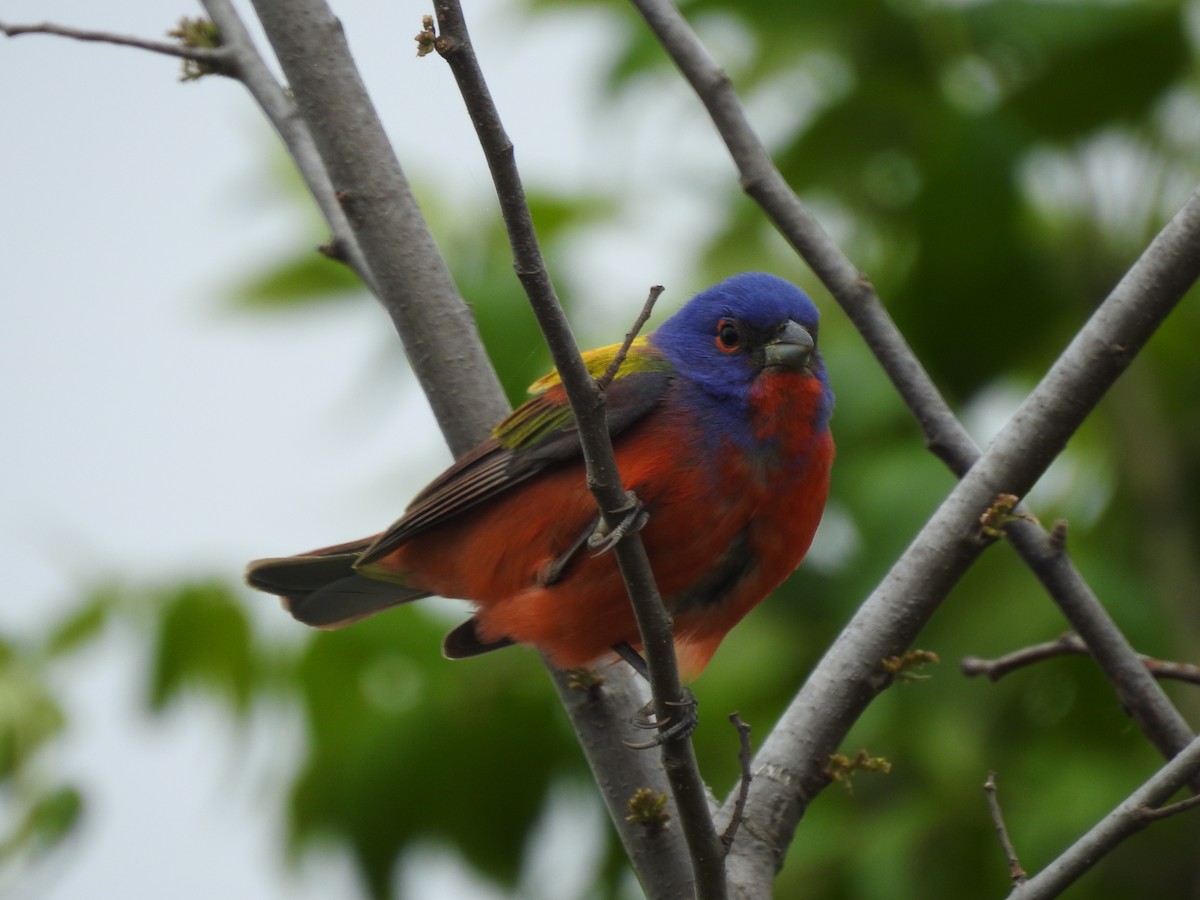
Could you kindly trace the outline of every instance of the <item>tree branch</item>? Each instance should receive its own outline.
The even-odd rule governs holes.
[[[247,90],[285,145],[322,216],[330,228],[332,245],[338,248],[338,258],[351,267],[377,298],[381,294],[348,222],[336,199],[334,190],[305,120],[299,113],[293,100],[276,80],[255,45],[243,21],[229,0],[200,0],[218,30],[223,49],[231,55],[234,68],[232,74]]]
[[[660,285],[653,285],[649,290],[647,298],[642,308],[606,370],[596,381],[597,389],[602,393],[606,392],[622,365],[634,341],[651,316],[655,304],[658,298],[664,291],[664,287]]]
[[[754,837],[761,845],[744,851],[737,864],[751,868],[759,885],[774,874],[802,811],[824,785],[819,768],[875,694],[889,683],[878,662],[906,647],[985,546],[975,539],[979,516],[999,493],[1024,494],[1059,452],[1066,441],[1200,273],[1200,194],[1194,194],[1185,207],[1172,219],[1089,320],[977,462],[960,481],[827,652],[763,746],[757,758],[759,768],[747,817],[755,819]]]
[[[749,787],[753,777],[752,769],[753,755],[751,740],[751,726],[741,719],[739,713],[735,711],[728,716],[739,736],[739,754],[740,776],[730,817],[721,837],[722,844],[727,851],[733,844],[743,819],[745,807],[749,794]]]
[[[515,270],[524,287],[564,385],[576,421],[591,490],[609,528],[617,529],[629,511],[629,497],[622,485],[606,422],[603,389],[587,370],[545,268],[510,141],[493,102],[472,47],[463,12],[457,0],[435,0],[439,33],[434,46],[453,72],[490,169],[512,249]],[[678,713],[670,704],[685,697],[676,664],[672,621],[662,603],[640,535],[633,530],[613,546],[641,634],[658,722],[664,722]],[[717,899],[725,897],[724,858],[690,740],[686,734],[662,743],[662,757],[691,859],[696,897]]]
[[[960,669],[965,676],[972,677],[982,675],[994,682],[1021,668],[1064,655],[1092,656],[1090,648],[1077,634],[1067,633],[1055,640],[1020,649],[993,660],[968,657],[960,661]],[[1200,684],[1200,666],[1156,659],[1139,653],[1137,657],[1154,678],[1171,679]]]
[[[295,128],[301,139],[307,130],[319,163],[315,169],[329,173],[329,196],[339,199],[331,213],[334,223],[344,214],[349,247],[360,247],[376,284],[376,290],[394,322],[452,450],[459,456],[485,436],[508,409],[471,319],[430,236],[351,59],[339,24],[323,0],[255,0],[255,7],[287,77],[299,116],[276,103],[273,121],[281,128]],[[608,802],[623,804],[617,822],[620,831],[631,786],[666,787],[660,770],[646,762],[609,752],[602,737],[625,733],[608,704],[598,712],[595,704],[582,705],[562,674],[555,673],[555,681]],[[636,693],[629,673],[615,669],[606,675],[606,693],[614,702]],[[679,872],[662,862],[674,839],[670,830],[662,840],[637,848],[645,860],[657,853],[663,878],[677,878]],[[212,15],[228,0],[206,0]],[[262,84],[264,98],[275,101],[269,85]],[[223,21],[232,14],[221,11]]]
[[[869,282],[841,252],[790,189],[754,133],[726,75],[713,62],[690,27],[669,0],[632,0],[672,59],[703,102],[740,172],[743,189],[762,207],[784,237],[796,248],[855,324],[922,428],[928,447],[961,477],[980,457],[979,450],[961,426],[883,308]],[[1185,722],[1137,660],[1136,655],[1063,553],[1037,524],[1017,521],[1007,529],[1014,547],[1050,592],[1077,632],[1098,646],[1095,657],[1138,722],[1166,756],[1183,746],[1191,733]],[[1195,277],[1185,256],[1178,271],[1188,284]]]
[[[1195,781],[1200,774],[1200,737],[1197,737],[1153,776],[1042,871],[1014,889],[1009,896],[1010,900],[1042,900],[1058,896],[1121,842],[1167,813],[1181,812],[1196,807],[1196,798],[1159,810],[1160,805],[1188,782]]]
[[[1009,869],[1010,876],[1015,884],[1020,884],[1027,880],[1027,875],[1021,866],[1014,846],[1009,835],[997,794],[996,778],[994,772],[990,772],[984,784],[984,790],[990,816]]]
[[[81,29],[49,23],[17,25],[0,22],[0,32],[10,38],[24,35],[39,34],[63,37],[84,42],[94,42],[135,48],[194,62],[226,74],[231,64],[230,54],[224,46],[215,48],[189,46],[181,43],[152,40],[107,32]]]
[[[1006,533],[1010,543],[1035,573],[1073,628],[1087,645],[1090,653],[1113,686],[1122,706],[1165,759],[1170,758],[1191,741],[1192,730],[1144,665],[1140,657],[1070,560],[1061,542],[1052,535],[1048,538],[1040,526],[1021,520],[1008,524]],[[1185,210],[1196,207],[1194,195]],[[1200,779],[1192,786],[1200,790]]]
[[[674,828],[650,828],[628,819],[628,802],[639,790],[648,788],[656,795],[666,794],[671,788],[654,755],[630,750],[623,741],[635,738],[635,730],[628,720],[628,710],[637,708],[645,702],[647,690],[643,681],[626,666],[613,666],[603,671],[603,684],[593,693],[573,683],[571,674],[548,667],[577,734],[597,785],[631,865],[647,897],[653,900],[692,900],[693,873],[682,830]]]

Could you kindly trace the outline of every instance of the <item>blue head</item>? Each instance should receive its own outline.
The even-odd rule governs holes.
[[[747,401],[754,382],[765,369],[778,367],[796,370],[821,382],[824,395],[817,428],[825,427],[832,409],[833,398],[817,345],[819,314],[810,297],[787,281],[766,273],[744,273],[733,276],[697,295],[650,336],[650,342],[660,349],[681,375],[708,394],[742,408]]]

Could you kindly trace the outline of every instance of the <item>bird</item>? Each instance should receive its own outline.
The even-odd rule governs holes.
[[[828,496],[834,448],[830,427],[834,398],[817,343],[819,312],[809,296],[787,281],[767,273],[745,271],[695,295],[651,333],[636,337],[606,391],[607,424],[622,482],[637,503],[627,521],[639,528],[664,605],[671,617],[680,672],[688,681],[700,675],[728,632],[801,564],[818,527]],[[559,669],[586,668],[641,650],[637,623],[603,523],[587,483],[577,428],[559,375],[554,370],[530,386],[530,399],[501,421],[487,438],[418,493],[397,522],[378,535],[297,555],[256,560],[246,569],[249,586],[281,597],[285,608],[299,621],[321,629],[337,629],[400,604],[434,595],[471,600],[473,614],[444,638],[443,655],[454,660],[471,657],[515,644],[532,645]],[[596,377],[616,358],[620,344],[584,352],[587,369]]]

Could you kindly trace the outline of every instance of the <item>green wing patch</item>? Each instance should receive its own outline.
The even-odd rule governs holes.
[[[531,384],[529,388],[532,399],[514,412],[494,428],[493,437],[508,449],[517,449],[534,445],[550,433],[573,426],[573,415],[562,387],[561,377],[556,369]],[[639,336],[631,343],[630,348],[617,373],[614,383],[630,375],[670,371],[670,365],[648,342],[646,336]],[[612,344],[584,352],[582,358],[589,373],[595,379],[606,373],[622,344]]]

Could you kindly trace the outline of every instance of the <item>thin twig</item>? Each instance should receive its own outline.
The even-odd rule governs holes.
[[[738,791],[730,819],[721,837],[721,842],[726,851],[733,845],[737,832],[743,821],[746,804],[752,779],[752,760],[751,727],[741,719],[739,713],[735,711],[728,716],[738,733],[740,744],[739,752],[740,776]]]
[[[1039,578],[1073,629],[1088,646],[1099,667],[1112,685],[1122,706],[1163,757],[1170,758],[1191,740],[1192,730],[1141,661],[1136,651],[1117,626],[1056,539],[1047,537],[1041,528],[1024,521],[1014,521],[1007,528],[1008,541]],[[1181,219],[1195,214],[1197,205],[1195,196],[1159,237]],[[1198,252],[1194,248],[1178,248],[1172,252],[1187,254]],[[1114,334],[1110,339],[1115,347],[1120,347],[1121,336]],[[1134,267],[1139,268],[1150,254],[1149,249]],[[1166,264],[1166,258],[1160,254],[1157,265]],[[1200,790],[1200,779],[1193,787]]]
[[[1200,794],[1194,794],[1175,803],[1160,807],[1140,806],[1132,810],[1133,815],[1149,822],[1165,819],[1200,807]]]
[[[1156,809],[1176,792],[1200,773],[1200,737],[1197,737],[1154,775],[1045,868],[1011,891],[1009,900],[1047,900],[1058,896],[1119,844],[1161,816],[1146,812]],[[1178,812],[1195,808],[1200,802],[1190,798],[1177,804]],[[1163,807],[1164,812],[1173,807]]]
[[[999,841],[1006,858],[1011,878],[1014,884],[1020,884],[1027,880],[1027,875],[1021,866],[1007,829],[997,794],[996,779],[994,772],[990,772],[983,786],[991,819]]]
[[[77,28],[45,22],[37,24],[19,25],[0,22],[0,32],[11,38],[24,35],[39,34],[57,36],[84,42],[93,42],[130,47],[199,63],[225,74],[231,74],[231,55],[225,47],[193,47],[178,43],[146,39],[133,36]]]
[[[983,675],[993,682],[1018,669],[1050,659],[1067,655],[1092,656],[1089,646],[1076,634],[1068,632],[1055,640],[1020,649],[995,659],[984,659],[976,657],[966,657],[960,663],[960,669],[964,675],[971,677]],[[1139,653],[1138,658],[1154,678],[1178,680],[1200,685],[1200,665],[1161,660]]]
[[[664,290],[663,285],[654,285],[650,289],[643,307],[606,370],[596,382],[599,391],[604,392],[612,382],[624,361],[633,342],[650,317],[655,303]]]
[[[588,483],[609,529],[619,528],[628,501],[608,434],[601,391],[584,364],[543,262],[513,151],[473,51],[461,7],[457,0],[436,0],[435,7],[439,32],[434,46],[451,67],[488,163],[513,252],[514,265],[545,337],[574,413],[588,475]],[[648,666],[657,722],[666,722],[673,714],[672,706],[685,699],[675,657],[673,626],[661,600],[642,540],[635,530],[613,547],[635,614]],[[662,743],[662,757],[691,859],[696,897],[717,900],[726,896],[723,853],[712,820],[708,798],[687,733]]]

